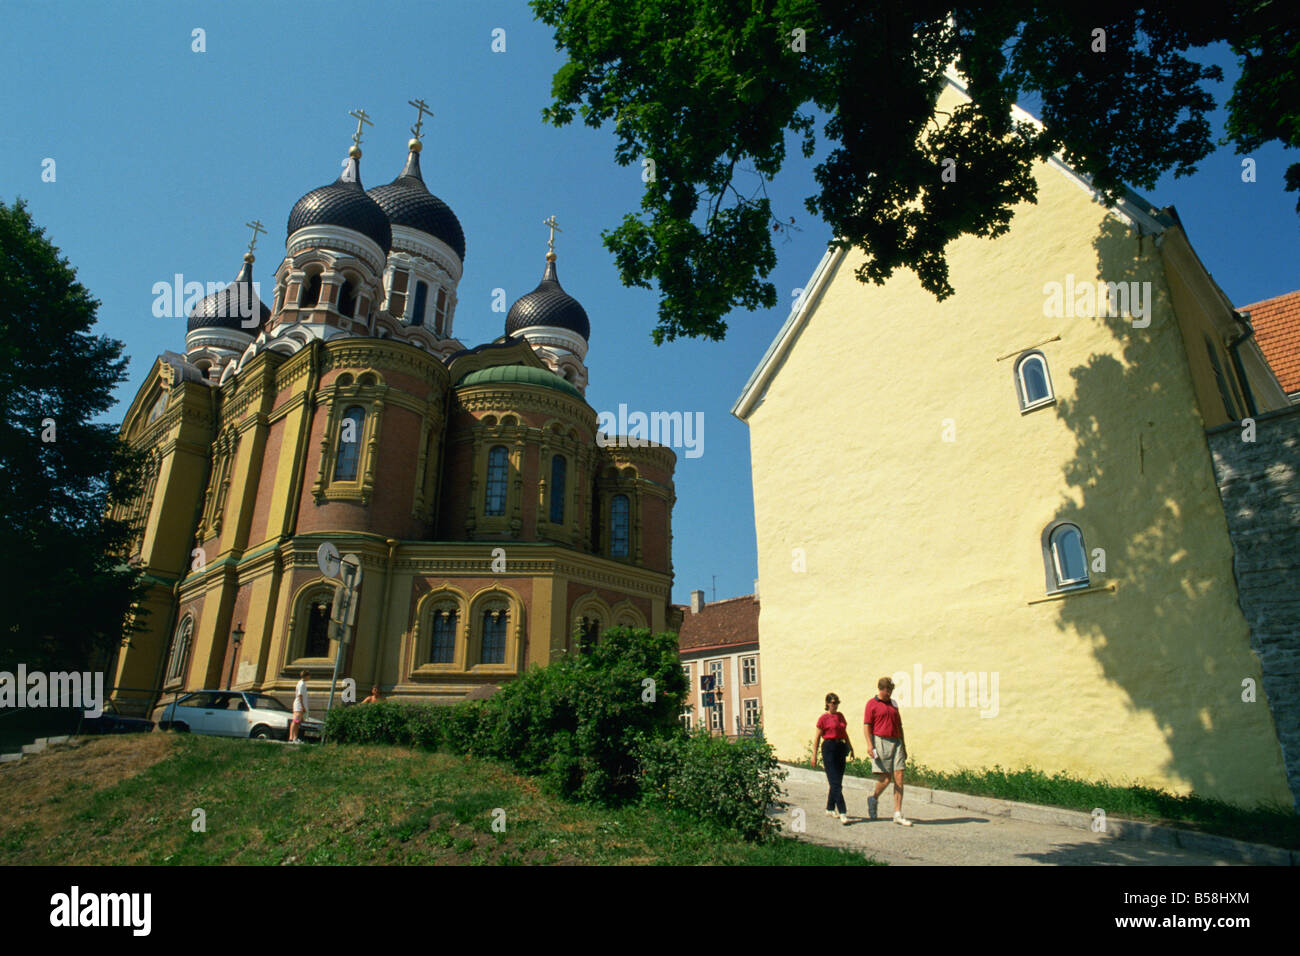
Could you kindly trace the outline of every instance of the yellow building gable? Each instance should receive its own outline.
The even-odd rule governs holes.
[[[1243,680],[1259,685],[1260,671],[1237,600],[1231,548],[1204,430],[1229,418],[1206,410],[1211,359],[1183,344],[1223,318],[1190,288],[1185,254],[1171,266],[1162,233],[1183,237],[1175,222],[1129,203],[1109,213],[1078,178],[1054,163],[1038,166],[1038,204],[1019,206],[1009,233],[996,241],[964,236],[947,248],[954,295],[939,303],[905,270],[880,287],[856,281],[857,254],[829,253],[809,285],[807,301],[778,338],[733,411],[750,426],[763,638],[765,731],[783,758],[805,756],[827,691],[840,694],[853,736],[861,742],[861,713],[882,675],[894,677],[911,760],[935,769],[1022,767],[1208,795],[1235,802],[1292,801],[1267,701],[1243,702]],[[1082,534],[1088,579],[1061,590],[1046,531],[1061,522],[1073,523]],[[1038,351],[1047,368],[1052,397],[1024,411],[1017,362],[1028,351]],[[1105,315],[1111,283],[1133,283],[1128,315]],[[1225,351],[1227,388],[1242,391]],[[1263,381],[1255,400],[1273,400]]]

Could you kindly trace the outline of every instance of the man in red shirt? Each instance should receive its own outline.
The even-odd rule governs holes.
[[[895,683],[888,677],[882,677],[878,682],[878,695],[867,703],[864,716],[864,733],[877,782],[875,792],[868,800],[869,817],[876,820],[878,813],[878,798],[888,785],[892,776],[894,787],[894,823],[904,826],[912,826],[912,822],[904,817],[901,810],[904,786],[904,771],[907,757],[901,719],[897,704],[890,699]]]

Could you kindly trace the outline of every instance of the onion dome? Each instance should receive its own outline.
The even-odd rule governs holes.
[[[399,176],[389,184],[373,188],[367,193],[384,211],[392,225],[407,227],[437,238],[451,248],[463,263],[465,255],[465,237],[459,220],[447,204],[428,190],[422,178],[419,161],[421,144],[417,138],[410,141],[410,150],[406,164]]]
[[[190,312],[187,322],[187,333],[204,328],[222,328],[240,331],[253,335],[266,324],[270,317],[270,311],[257,294],[252,278],[252,264],[255,256],[247,252],[244,257],[244,264],[236,280],[222,289],[201,299]],[[254,314],[258,316],[257,325],[245,324],[246,319],[251,319]]]
[[[302,197],[294,206],[289,217],[287,229],[289,237],[302,228],[319,225],[347,228],[371,238],[387,256],[391,246],[391,229],[388,217],[375,201],[364,191],[360,179],[359,166],[360,150],[354,146],[350,151],[347,165],[338,179],[333,183],[313,190]]]
[[[547,263],[543,278],[536,288],[516,301],[508,312],[505,328],[506,335],[513,336],[529,328],[542,327],[562,328],[576,333],[585,341],[589,341],[590,323],[587,314],[581,304],[562,289],[557,278],[554,253],[550,251],[547,255]]]

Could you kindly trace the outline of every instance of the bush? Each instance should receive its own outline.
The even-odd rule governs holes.
[[[780,767],[770,744],[760,738],[743,738],[733,741],[711,736],[707,730],[698,727],[693,734],[679,733],[670,737],[644,740],[639,748],[644,798],[738,832],[747,839],[761,841],[775,836],[779,829],[779,823],[767,815],[768,808],[779,799],[786,774]]]

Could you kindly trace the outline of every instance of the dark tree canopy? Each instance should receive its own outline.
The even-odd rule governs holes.
[[[127,375],[122,343],[91,332],[98,306],[19,200],[13,207],[0,202],[0,590],[5,596],[0,637],[0,663],[7,670],[20,661],[33,670],[88,666],[101,662],[124,636],[124,620],[136,595],[138,573],[122,565],[131,529],[107,517],[109,502],[130,496],[138,479],[138,459],[119,441],[116,427],[92,421],[113,406],[113,389]]]
[[[730,309],[775,306],[775,288],[764,280],[777,262],[771,237],[794,223],[774,213],[764,187],[784,165],[787,135],[795,134],[806,157],[816,155],[818,116],[826,155],[814,170],[819,192],[805,201],[806,209],[829,224],[838,247],[857,247],[866,256],[857,278],[881,283],[899,268],[910,269],[939,300],[952,294],[944,249],[961,234],[994,237],[1007,232],[1015,203],[1036,200],[1031,164],[1058,152],[1113,203],[1127,185],[1151,188],[1161,174],[1189,175],[1216,146],[1208,116],[1217,106],[1208,85],[1223,78],[1219,67],[1196,62],[1195,50],[1226,40],[1244,68],[1229,104],[1228,136],[1242,153],[1274,140],[1300,147],[1296,101],[1300,38],[1296,6],[1272,0],[1231,0],[1220,5],[1009,2],[970,6],[914,0],[854,3],[824,0],[531,0],[569,61],[556,73],[546,119],[560,127],[580,116],[589,127],[613,123],[618,163],[654,163],[640,208],[603,235],[625,284],[646,287],[656,280],[661,298],[655,343],[687,335],[721,340]],[[934,107],[950,63],[964,73],[972,101],[940,117]],[[1042,126],[1013,118],[1012,105],[1027,94],[1041,102]],[[1300,162],[1286,173],[1287,189],[1300,190]],[[944,181],[944,160],[956,174]]]

